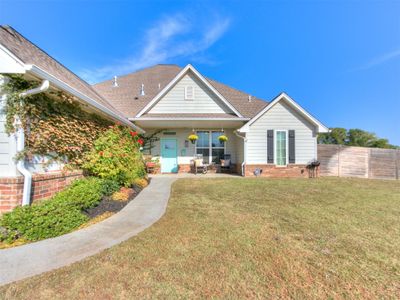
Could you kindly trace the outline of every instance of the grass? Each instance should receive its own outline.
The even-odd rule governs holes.
[[[127,298],[147,299],[156,298],[325,298],[337,299],[399,298],[400,291],[400,182],[390,181],[326,178],[315,180],[293,179],[230,179],[185,179],[177,181],[174,186],[166,215],[157,223],[139,235],[121,244],[76,264],[0,288],[0,298],[36,299]]]

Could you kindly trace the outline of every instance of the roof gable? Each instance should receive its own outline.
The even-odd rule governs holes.
[[[19,59],[4,47],[0,44],[0,72],[3,73],[25,73],[25,70],[24,65]]]
[[[248,122],[237,131],[242,132],[248,132],[250,126],[262,116],[274,107],[278,102],[284,101],[292,108],[309,122],[317,128],[317,132],[321,133],[325,132],[329,132],[329,129],[318,120],[310,114],[290,97],[285,93],[281,93],[271,102],[263,109]]]
[[[111,103],[128,118],[133,118],[164,88],[184,69],[177,65],[167,64],[161,64],[150,67],[125,75],[118,77],[118,87],[113,87],[113,81],[109,80],[93,85],[94,89]],[[246,118],[252,118],[269,103],[266,101],[253,96],[249,102],[249,94],[238,90],[209,78],[205,78],[220,94]],[[144,85],[145,95],[141,97],[140,92],[142,83]]]
[[[189,71],[168,91],[148,110],[148,114],[159,113],[157,114],[168,113],[211,113],[232,114],[235,118],[236,116],[233,111],[216,95],[190,71]],[[194,99],[186,99],[185,90],[189,88],[192,89],[193,93]]]
[[[199,73],[192,65],[189,64],[184,68],[172,79],[170,83],[166,86],[138,113],[136,117],[139,117],[145,113],[148,112],[168,94],[185,76],[189,74],[189,77],[186,77],[188,81],[192,80],[201,90],[205,94],[208,94],[208,100],[212,100],[214,103],[214,108],[220,107],[220,111],[217,112],[225,113],[230,112],[241,118],[243,117],[232,104],[225,99],[206,78]],[[229,111],[222,109],[221,102]],[[187,108],[191,107],[193,108],[196,106],[187,104]],[[186,112],[194,112],[192,111],[183,111]],[[198,112],[202,113],[205,111],[200,111]],[[210,91],[207,93],[207,88]],[[220,103],[217,102],[219,98]],[[158,111],[152,111],[155,112],[160,112]],[[211,103],[210,101],[207,102]]]

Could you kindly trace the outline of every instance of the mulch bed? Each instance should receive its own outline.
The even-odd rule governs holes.
[[[107,212],[111,212],[115,213],[120,211],[123,208],[138,195],[141,190],[140,188],[135,186],[134,188],[133,186],[134,193],[129,197],[127,201],[116,201],[112,200],[109,196],[103,198],[99,204],[95,207],[88,209],[83,212],[85,214],[91,219],[103,214],[103,213]]]

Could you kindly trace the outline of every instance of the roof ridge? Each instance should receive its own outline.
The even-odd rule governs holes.
[[[135,74],[154,68],[158,66],[175,66],[181,69],[183,68],[177,64],[156,64],[154,65],[141,68],[129,73],[121,75],[115,75],[119,78],[122,78]],[[112,78],[110,79],[104,80],[97,83],[92,84],[91,86],[95,86],[113,80]]]

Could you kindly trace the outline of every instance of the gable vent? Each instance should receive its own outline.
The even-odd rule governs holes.
[[[193,100],[194,98],[194,87],[192,86],[186,86],[185,89],[185,100]]]

